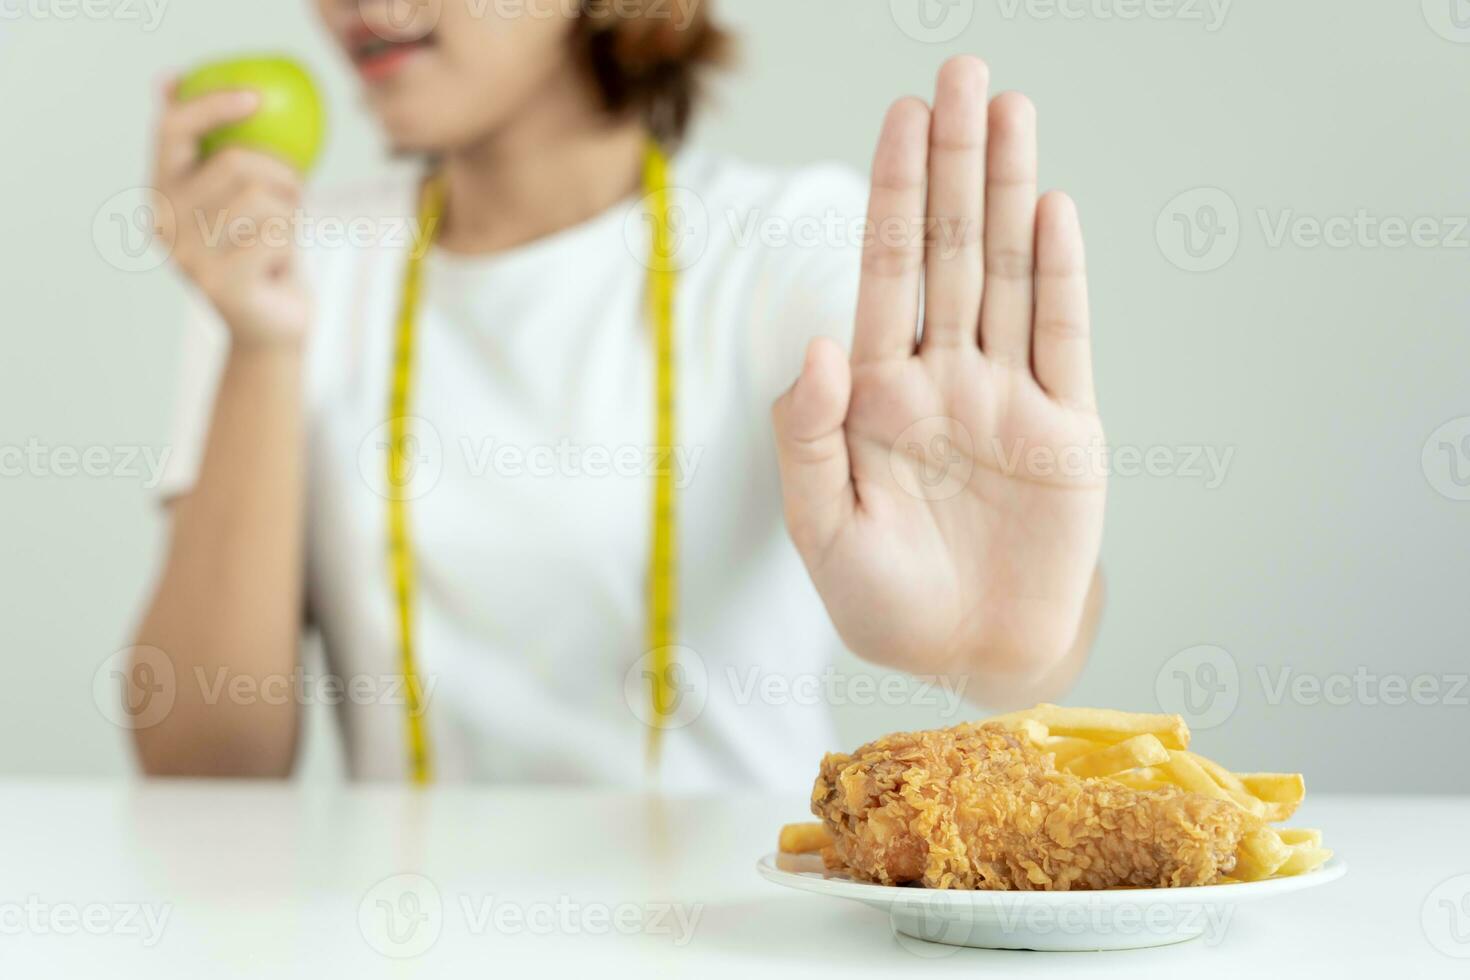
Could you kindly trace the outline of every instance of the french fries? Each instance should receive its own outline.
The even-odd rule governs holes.
[[[1189,753],[1176,751],[1170,753],[1167,761],[1159,767],[1166,777],[1174,784],[1188,791],[1198,793],[1212,798],[1234,802],[1230,797]]]
[[[1305,793],[1303,774],[1297,773],[1244,773],[1239,775],[1241,781],[1250,793],[1267,802],[1298,804],[1303,800]]]
[[[1333,852],[1329,849],[1307,845],[1296,845],[1291,847],[1291,856],[1279,866],[1276,872],[1277,876],[1286,876],[1304,873],[1315,869],[1331,858]]]
[[[1104,778],[1140,792],[1175,787],[1236,805],[1262,822],[1245,834],[1237,850],[1237,864],[1226,881],[1254,881],[1269,877],[1301,874],[1321,866],[1333,853],[1323,846],[1320,830],[1268,827],[1291,816],[1305,797],[1304,777],[1298,773],[1236,773],[1202,755],[1189,751],[1190,731],[1180,715],[1134,713],[1107,709],[1061,707],[1044,703],[1036,707],[992,718],[1033,742],[1042,751],[1051,753],[1056,768],[1084,778]]]
[[[1132,713],[1110,709],[1084,708],[1070,708],[1044,703],[1032,708],[991,719],[1014,727],[1026,719],[1041,723],[1053,735],[1072,736],[1109,744],[1121,742],[1138,735],[1153,734],[1167,749],[1188,749],[1189,731],[1182,717],[1178,715]]]
[[[809,822],[786,825],[780,831],[778,843],[778,852],[785,854],[807,854],[819,852],[831,843],[831,835],[822,823]]]
[[[1230,874],[1239,881],[1255,881],[1273,876],[1292,857],[1293,851],[1291,847],[1282,842],[1276,831],[1268,827],[1262,827],[1245,833],[1237,849],[1235,869]]]
[[[1086,777],[1107,776],[1141,767],[1151,766],[1167,762],[1171,754],[1153,734],[1143,734],[1080,756],[1067,763],[1065,768],[1076,775]]]
[[[1258,816],[1266,816],[1269,805],[1249,792],[1239,777],[1212,760],[1194,753],[1186,753],[1214,782],[1229,798],[1248,811]]]
[[[1321,846],[1322,840],[1321,830],[1300,828],[1280,828],[1278,834],[1284,843],[1291,845],[1299,845],[1306,844],[1315,848]]]
[[[1143,767],[1134,770],[1116,773],[1109,778],[1114,781],[1133,789],[1143,791],[1158,789],[1172,785],[1156,767]]]
[[[825,863],[821,856],[816,854],[796,854],[780,852],[776,855],[776,865],[779,870],[799,874],[822,874],[825,870]]]
[[[1036,744],[1045,751],[1050,752],[1054,755],[1054,762],[1060,768],[1080,756],[1093,752],[1098,749],[1098,744],[1086,739],[1064,736],[1048,736]]]

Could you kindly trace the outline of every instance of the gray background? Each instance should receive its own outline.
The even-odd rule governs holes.
[[[1104,556],[1112,595],[1098,650],[1070,702],[1187,711],[1202,731],[1196,745],[1239,769],[1301,768],[1319,789],[1470,790],[1466,588],[1470,547],[1470,342],[1470,231],[1463,227],[1470,160],[1470,5],[1461,0],[1360,4],[1328,0],[1239,0],[1222,11],[1195,0],[1156,0],[1130,20],[1128,0],[1073,0],[1062,10],[1042,2],[927,0],[931,31],[913,18],[918,0],[726,0],[720,11],[743,35],[744,59],[702,124],[700,141],[762,161],[788,164],[833,157],[865,169],[884,106],[900,93],[929,94],[935,67],[950,52],[982,53],[998,87],[1025,89],[1041,108],[1044,182],[1076,196],[1089,237],[1099,378],[1111,443],[1155,452],[1155,472],[1113,477]],[[323,42],[305,0],[167,2],[154,28],[142,3],[113,0],[102,19],[64,19],[65,0],[36,0],[46,16],[0,19],[0,193],[5,196],[0,302],[7,342],[0,363],[0,447],[163,447],[172,399],[182,293],[165,272],[126,273],[105,262],[92,234],[110,199],[145,180],[155,82],[165,69],[239,49],[289,50],[315,66],[328,85],[335,127],[319,180],[346,180],[382,164],[369,119],[355,110],[349,75]],[[51,471],[0,477],[4,538],[0,583],[7,683],[0,687],[0,772],[118,774],[131,769],[123,739],[93,703],[93,672],[124,643],[160,551],[162,528],[142,476],[67,477]],[[930,706],[841,707],[844,740],[951,720]],[[330,727],[313,725],[307,771],[333,773]],[[1362,215],[1335,246],[1312,240],[1312,223]],[[1221,480],[1188,464],[1206,448],[1230,460]],[[1394,246],[1388,219],[1420,222],[1420,243]]]

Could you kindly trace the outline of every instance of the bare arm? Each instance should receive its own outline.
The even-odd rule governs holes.
[[[182,103],[170,99],[160,123],[157,174],[160,214],[173,217],[159,230],[177,266],[208,298],[230,329],[231,342],[195,487],[171,506],[172,526],[164,571],[137,633],[136,644],[162,650],[173,667],[174,704],[162,722],[134,731],[135,744],[144,769],[149,774],[286,777],[295,757],[300,708],[292,697],[302,620],[303,461],[302,350],[310,309],[296,274],[290,237],[262,234],[272,223],[289,218],[299,199],[299,178],[287,165],[260,154],[230,148],[203,162],[197,152],[199,134],[254,111],[256,99],[239,93],[221,93]],[[237,234],[209,237],[220,221],[240,222]]]
[[[289,680],[297,664],[301,626],[303,497],[303,447],[299,348],[271,346],[233,350],[224,369],[200,476],[193,491],[172,504],[172,529],[166,564],[152,602],[137,634],[137,645],[162,649],[174,664],[175,705],[164,721],[134,734],[143,768],[150,774],[286,776],[295,756],[300,709],[293,698],[273,696],[294,690]]]

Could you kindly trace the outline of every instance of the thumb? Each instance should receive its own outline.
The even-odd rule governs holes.
[[[809,344],[801,376],[772,408],[787,527],[799,551],[808,561],[822,552],[855,511],[855,500],[844,424],[851,395],[851,370],[846,356],[834,340],[820,336]]]

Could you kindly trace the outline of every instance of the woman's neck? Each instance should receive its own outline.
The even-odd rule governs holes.
[[[544,103],[482,141],[446,154],[443,163],[448,195],[445,220],[438,243],[450,251],[467,254],[488,253],[512,248],[590,220],[635,191],[639,184],[646,130],[636,121],[610,119],[593,105],[567,112],[546,111]]]

